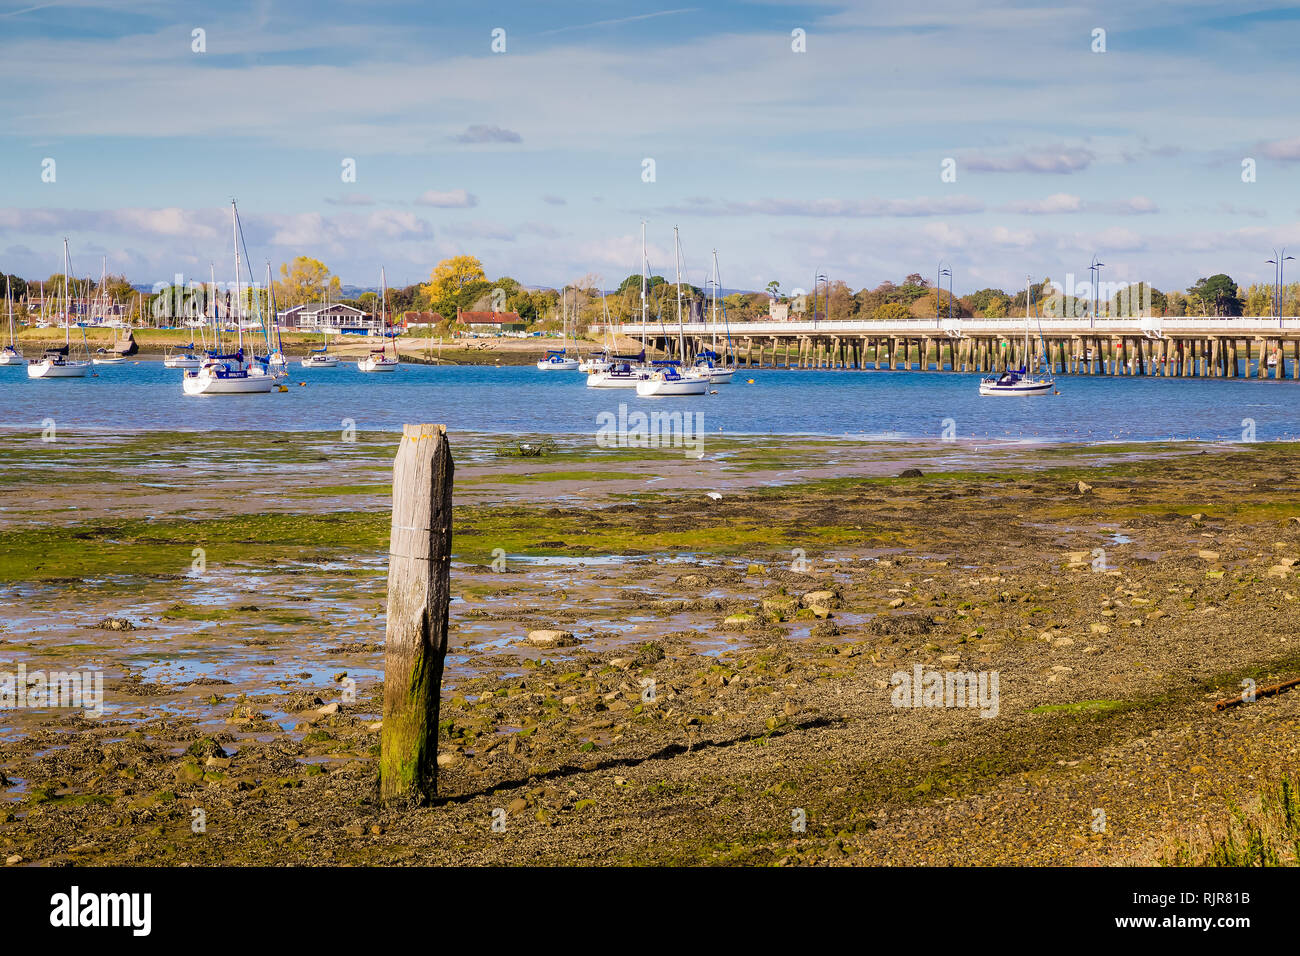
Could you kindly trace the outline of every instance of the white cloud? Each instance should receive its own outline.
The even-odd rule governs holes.
[[[448,191],[428,190],[415,199],[416,204],[445,208],[470,208],[478,205],[477,197],[463,189],[457,189]]]
[[[1086,170],[1096,159],[1096,154],[1087,148],[1062,146],[1048,149],[1024,150],[1003,154],[969,153],[958,158],[958,172],[963,169],[983,172],[1018,173],[1069,174]]]
[[[968,196],[920,197],[913,199],[783,199],[737,200],[715,203],[705,198],[692,198],[685,207],[671,207],[665,211],[708,216],[740,216],[753,215],[862,218],[915,217],[970,214],[982,211],[985,204]]]

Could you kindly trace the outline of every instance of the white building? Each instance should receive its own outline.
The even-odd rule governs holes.
[[[342,303],[310,303],[296,306],[278,313],[277,318],[282,328],[306,331],[329,331],[338,333],[367,334],[382,332],[383,323],[380,317]]]

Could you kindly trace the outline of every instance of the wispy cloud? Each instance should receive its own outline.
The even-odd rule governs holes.
[[[667,212],[711,216],[746,216],[751,215],[868,218],[898,218],[971,214],[983,211],[985,207],[981,201],[968,196],[922,197],[912,199],[772,199],[715,202],[703,197],[688,199],[688,206],[668,207]]]
[[[1148,197],[1138,196],[1116,200],[1099,200],[1087,201],[1077,195],[1066,193],[1056,193],[1041,199],[1012,201],[1001,207],[1002,211],[1030,215],[1052,215],[1082,213],[1100,213],[1124,215],[1152,214],[1158,212],[1158,205]]]
[[[340,206],[371,206],[375,205],[375,201],[371,196],[364,194],[352,194],[350,193],[340,197],[325,197],[324,202],[331,205]]]
[[[490,143],[522,143],[522,136],[517,132],[494,125],[475,124],[469,126],[466,130],[453,138],[456,142],[473,144]]]
[[[443,208],[470,208],[478,205],[477,197],[463,189],[457,189],[446,191],[428,190],[415,199],[415,204]]]
[[[1008,154],[994,155],[982,153],[968,153],[958,159],[958,172],[963,169],[982,172],[1017,173],[1069,174],[1085,170],[1097,159],[1093,151],[1080,147],[1055,147],[1050,149],[1024,150]]]
[[[1259,150],[1265,157],[1284,162],[1293,162],[1300,161],[1300,136],[1287,139],[1277,140],[1261,144]]]
[[[604,26],[615,25],[695,12],[696,8],[681,8],[619,18],[609,19],[582,24],[566,26],[539,32],[539,37]]]

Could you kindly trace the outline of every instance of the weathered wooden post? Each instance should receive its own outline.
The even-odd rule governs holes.
[[[438,725],[441,681],[447,645],[453,477],[454,468],[444,425],[405,425],[395,461],[388,581],[384,692],[380,766],[380,799],[422,802],[436,796]]]

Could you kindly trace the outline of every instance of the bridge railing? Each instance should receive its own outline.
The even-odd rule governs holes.
[[[687,335],[750,336],[777,335],[912,335],[938,337],[972,334],[1024,334],[1024,318],[949,318],[943,317],[887,321],[863,320],[777,321],[735,322],[729,324],[689,323],[682,328]],[[1258,334],[1282,331],[1300,333],[1300,317],[1288,316],[1281,319],[1274,317],[1164,317],[1100,318],[1095,321],[1085,318],[1045,318],[1031,320],[1031,334],[1059,335],[1128,335],[1153,333],[1173,336],[1205,334],[1211,335]],[[649,336],[676,335],[676,323],[657,324],[626,323],[619,328],[624,335],[638,337],[643,333]],[[592,330],[601,330],[603,326],[595,325]]]

